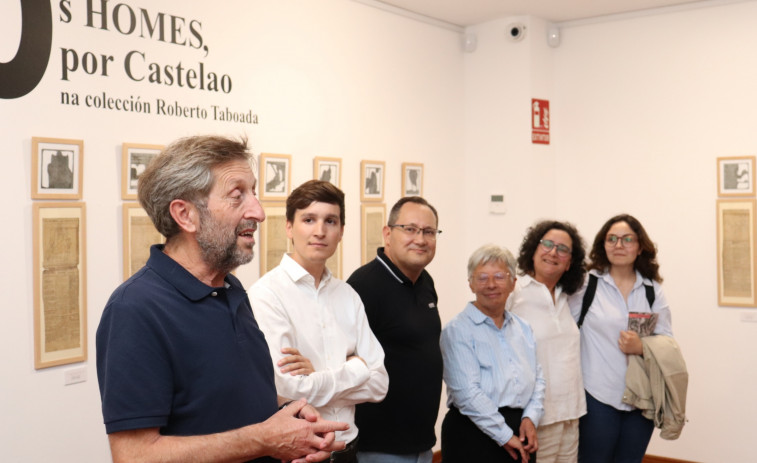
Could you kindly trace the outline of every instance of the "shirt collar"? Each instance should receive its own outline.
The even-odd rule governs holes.
[[[164,253],[164,245],[152,245],[150,249],[150,257],[146,265],[151,268],[161,277],[174,287],[188,299],[192,301],[198,301],[206,297],[218,289],[203,283],[177,262]],[[224,279],[226,287],[241,288],[241,284],[237,278],[229,273]]]
[[[465,315],[475,324],[478,325],[486,323],[488,321],[492,326],[496,328],[492,319],[477,308],[471,300],[466,306],[464,310]],[[505,310],[505,319],[503,325],[503,329],[512,319],[512,315],[509,311]]]
[[[600,271],[593,269],[588,272],[602,279],[606,282],[611,285],[615,285],[613,278],[610,275],[608,271]],[[638,270],[635,270],[636,278],[633,288],[635,289],[643,284],[652,285],[651,280],[643,277]]]
[[[389,272],[398,283],[413,286],[414,284],[386,255],[384,251],[384,247],[379,247],[377,250],[376,260]],[[417,284],[424,278],[427,273],[424,268],[415,284]]]
[[[311,274],[306,270],[289,255],[285,253],[282,258],[280,265],[284,271],[292,280],[296,282],[304,278],[309,277],[311,281],[315,281]],[[324,270],[324,274],[322,275],[320,284],[326,284],[331,279],[332,275],[329,269],[325,266]]]
[[[546,285],[538,281],[530,275],[526,274],[519,277],[519,281],[522,281],[521,286],[524,288],[530,285],[539,286],[544,288],[548,291]],[[562,291],[561,285],[558,284],[555,288],[555,301],[559,298]]]

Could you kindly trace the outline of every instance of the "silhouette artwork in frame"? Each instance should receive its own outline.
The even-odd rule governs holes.
[[[259,174],[259,195],[261,200],[271,201],[281,201],[287,198],[291,189],[291,156],[284,154],[275,154],[263,153],[260,155]]]
[[[402,163],[402,196],[423,196],[423,164],[417,163]]]
[[[82,173],[83,141],[79,140],[32,137],[32,184],[31,199],[82,199]]]
[[[383,201],[384,196],[385,172],[385,163],[382,161],[373,161],[365,160],[361,162],[361,202],[374,201],[379,202]]]

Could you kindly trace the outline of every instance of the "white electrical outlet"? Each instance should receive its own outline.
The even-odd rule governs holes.
[[[742,311],[740,318],[742,322],[757,322],[757,312],[753,311],[744,311],[743,313]]]
[[[87,381],[87,372],[85,367],[81,367],[79,368],[71,369],[64,371],[64,385],[70,385]]]

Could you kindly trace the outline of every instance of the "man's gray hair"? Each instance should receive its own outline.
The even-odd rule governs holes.
[[[170,213],[170,203],[177,199],[188,201],[202,207],[207,203],[207,199],[215,181],[213,169],[223,164],[239,160],[250,162],[251,156],[248,150],[246,137],[242,137],[238,140],[219,136],[194,136],[180,139],[173,142],[151,161],[138,180],[138,196],[140,204],[145,210],[158,231],[168,239],[178,234],[180,230]]]
[[[471,280],[474,272],[477,267],[492,262],[498,262],[504,264],[510,273],[511,279],[515,277],[516,262],[514,256],[508,249],[492,244],[487,244],[482,246],[473,252],[468,261],[468,280]]]

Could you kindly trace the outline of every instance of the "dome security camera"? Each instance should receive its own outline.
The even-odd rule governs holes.
[[[521,23],[513,23],[508,26],[506,31],[506,35],[511,41],[516,42],[520,41],[525,37],[526,33],[526,26]]]

